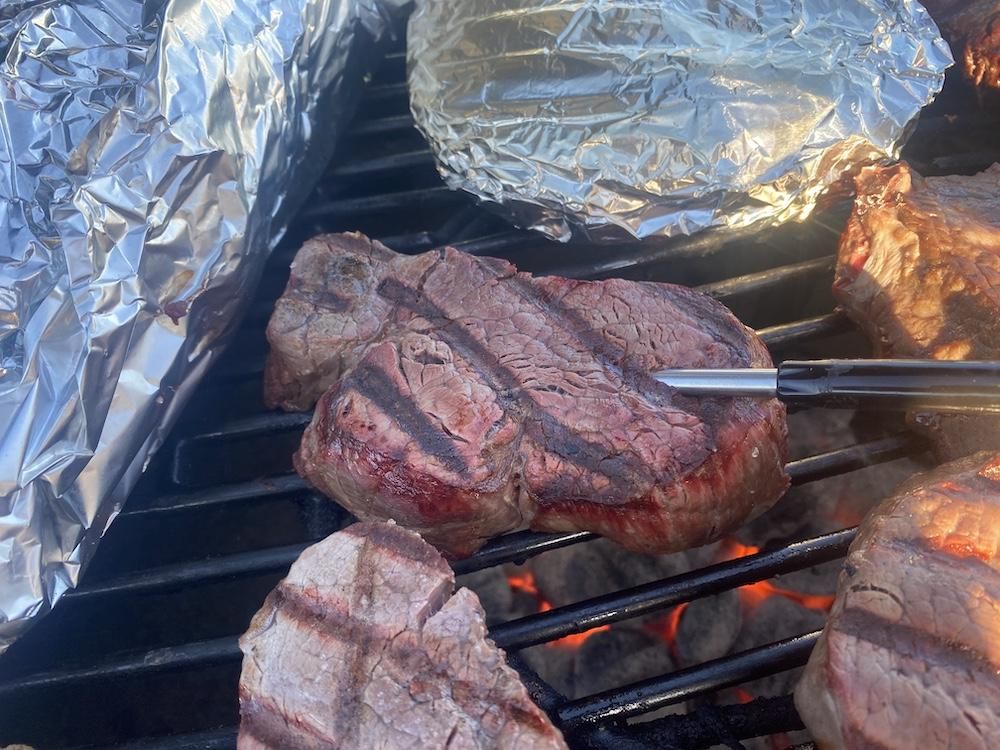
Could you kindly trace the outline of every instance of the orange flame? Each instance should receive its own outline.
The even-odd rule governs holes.
[[[523,573],[508,575],[508,583],[511,589],[533,596],[536,600],[539,612],[545,612],[552,609],[552,604],[539,592],[532,571],[524,571]],[[603,625],[578,633],[573,633],[545,644],[549,647],[578,648],[591,636],[599,632],[610,630],[610,625]]]
[[[771,596],[781,596],[797,602],[802,606],[808,609],[821,612],[828,612],[834,603],[834,595],[811,595],[785,589],[776,586],[768,581],[761,581],[756,583],[744,585],[738,589],[742,601],[747,610],[751,612]],[[722,561],[726,561],[753,554],[760,551],[759,547],[744,545],[734,539],[726,539],[720,548],[720,557]]]

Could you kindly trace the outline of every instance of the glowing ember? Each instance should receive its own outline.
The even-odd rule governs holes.
[[[551,603],[543,597],[537,587],[533,574],[529,570],[519,574],[508,575],[508,584],[512,590],[524,593],[533,596],[536,600],[539,612],[545,612],[552,609]],[[580,633],[574,633],[544,644],[549,647],[579,648],[588,638],[596,633],[610,629],[610,625],[602,625]]]
[[[742,688],[735,688],[735,692],[737,699],[740,703],[744,704],[752,702],[754,698],[749,692]]]
[[[807,609],[822,612],[828,612],[834,603],[834,595],[811,595],[780,588],[768,581],[761,581],[756,583],[746,585],[738,589],[742,601],[747,610],[752,611],[771,596],[781,596],[795,601]],[[720,547],[721,560],[726,561],[760,552],[759,547],[744,545],[735,540],[729,539],[724,541]]]
[[[674,607],[665,618],[648,624],[646,628],[662,638],[667,643],[675,664],[680,664],[678,645],[678,634],[681,618],[689,603],[683,603]]]

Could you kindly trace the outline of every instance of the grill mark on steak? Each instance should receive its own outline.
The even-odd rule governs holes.
[[[995,676],[997,668],[980,654],[961,644],[941,639],[930,631],[899,623],[866,610],[854,607],[843,612],[838,619],[838,631],[845,636],[870,643],[879,648],[938,667],[971,675]]]
[[[719,303],[677,286],[619,280],[583,282],[555,277],[531,278],[504,261],[475,258],[452,248],[416,256],[399,255],[379,246],[378,264],[367,263],[364,284],[334,286],[350,303],[349,313],[319,318],[303,332],[292,295],[275,310],[271,359],[283,375],[267,382],[271,402],[297,407],[311,397],[320,401],[294,461],[296,467],[313,485],[364,518],[395,517],[456,557],[469,554],[491,536],[527,526],[542,531],[588,530],[607,535],[632,550],[656,553],[702,544],[770,506],[788,484],[783,470],[786,436],[782,406],[748,399],[684,399],[649,376],[657,367],[765,366],[771,362],[762,343]],[[329,235],[308,242],[292,271],[307,279],[314,269],[348,265],[355,254],[367,258],[356,236]],[[391,402],[398,399],[356,367],[364,361],[382,372],[424,417],[420,443],[410,428],[366,395],[371,388]],[[326,395],[293,382],[304,341],[315,347],[303,377],[318,372]],[[465,465],[461,476],[438,456],[460,456]],[[340,371],[323,370],[327,362],[339,363]]]
[[[998,462],[996,454],[981,452],[907,481],[866,519],[850,549],[831,614],[794,695],[801,716],[822,750],[838,750],[881,745],[891,750],[965,748],[993,749],[1000,734],[1000,653],[996,646],[1000,623],[1000,488],[989,478]]]
[[[544,410],[526,393],[526,389],[511,371],[500,363],[496,355],[488,350],[457,321],[452,320],[441,308],[414,289],[392,279],[386,279],[379,286],[378,293],[386,299],[409,309],[413,313],[429,320],[444,322],[436,330],[437,335],[476,370],[498,397],[498,402],[507,416],[522,424],[525,433],[545,444],[563,459],[584,469],[590,469],[604,461],[615,460],[620,471],[610,473],[607,477],[616,492],[624,495],[633,491],[638,483],[631,477],[640,477],[648,482],[650,478],[650,467],[633,456],[609,456],[605,446],[573,432]],[[552,490],[557,492],[558,478],[554,476]]]
[[[360,523],[307,549],[265,603],[239,644],[245,655],[239,690],[241,723],[238,745],[317,750],[333,747],[411,748],[416,740],[437,748],[459,739],[463,747],[491,750],[514,746],[542,750],[566,750],[560,734],[533,702],[500,651],[486,638],[485,615],[474,594],[466,588],[453,593],[454,575],[441,556],[416,535],[392,524]]]
[[[454,445],[454,438],[449,436],[410,399],[406,397],[388,375],[379,368],[368,362],[362,362],[345,382],[347,388],[370,400],[387,416],[392,419],[418,443],[423,451],[436,458],[450,471],[460,476],[468,475],[468,465]]]
[[[725,420],[724,414],[732,403],[732,399],[699,398],[680,394],[673,388],[655,379],[651,373],[638,367],[626,365],[628,354],[625,348],[617,345],[591,326],[580,313],[552,295],[546,293],[524,277],[514,276],[509,282],[523,299],[532,303],[542,312],[555,315],[561,322],[561,328],[594,354],[603,367],[652,407],[665,408],[691,416],[698,416],[707,428],[703,448],[707,449],[715,442],[719,425]],[[717,343],[728,344],[711,322],[711,313],[700,296],[691,294],[687,298],[698,311],[701,320],[706,321],[704,328]],[[661,284],[648,285],[661,297],[673,304]],[[747,366],[749,361],[744,352],[738,352],[739,366]],[[573,288],[584,282],[578,282]]]

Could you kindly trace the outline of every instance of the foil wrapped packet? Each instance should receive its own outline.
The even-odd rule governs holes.
[[[290,214],[327,160],[343,113],[348,110],[404,3],[398,0],[48,0],[40,2],[0,2],[0,81],[0,208],[0,590],[0,652],[29,623],[76,583],[95,546],[195,384],[218,356]]]
[[[805,218],[830,187],[860,165],[895,158],[919,110],[939,92],[952,56],[926,11],[914,0],[468,0],[418,0],[407,31],[411,108],[448,184],[503,207],[519,223],[566,241],[574,232],[595,241],[685,235],[712,227],[739,228]]]

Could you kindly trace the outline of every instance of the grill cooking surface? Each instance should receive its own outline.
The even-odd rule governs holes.
[[[775,358],[865,355],[863,340],[833,308],[829,287],[843,211],[827,212],[804,224],[721,241],[711,235],[653,245],[561,246],[517,229],[440,183],[431,156],[408,116],[402,51],[388,57],[360,104],[360,114],[331,169],[272,259],[238,337],[203,385],[99,549],[84,582],[0,660],[0,744],[17,741],[44,747],[233,748],[238,720],[236,688],[240,666],[237,636],[302,549],[352,521],[337,505],[309,490],[291,471],[290,459],[309,415],[266,412],[261,404],[261,378],[266,350],[263,327],[288,274],[288,264],[304,238],[322,231],[360,230],[401,252],[420,252],[448,242],[474,254],[505,256],[523,270],[582,278],[620,277],[688,283],[727,303],[746,323],[759,329]],[[491,632],[496,643],[508,651],[537,702],[557,721],[574,747],[739,747],[739,739],[801,728],[789,696],[701,709],[627,727],[624,719],[804,664],[819,633],[811,632],[570,702],[555,692],[520,662],[517,650],[842,557],[855,532],[848,529],[496,625]],[[998,158],[997,150],[983,150],[997,127],[960,93],[942,98],[925,114],[906,156],[924,173],[975,172]],[[808,483],[921,451],[923,446],[907,433],[892,432],[857,445],[845,434],[842,448],[796,460],[787,467],[794,484]],[[524,532],[494,540],[472,558],[454,564],[458,574],[516,561],[593,538],[587,533],[552,535]]]

